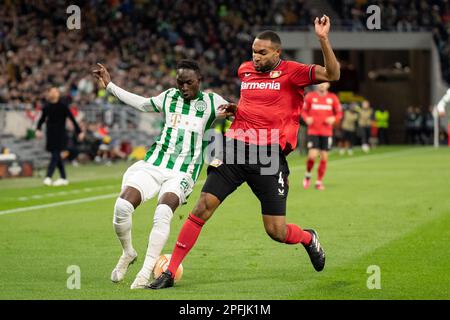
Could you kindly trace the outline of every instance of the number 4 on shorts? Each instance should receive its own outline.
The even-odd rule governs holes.
[[[282,186],[280,187],[284,187],[284,180],[282,176],[282,172],[280,172],[279,175],[278,183]]]

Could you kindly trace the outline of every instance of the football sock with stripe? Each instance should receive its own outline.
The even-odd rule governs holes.
[[[183,226],[179,234],[168,268],[168,269],[174,277],[177,270],[184,258],[188,253],[194,245],[200,233],[205,222],[201,219],[195,216],[191,213],[186,221]]]

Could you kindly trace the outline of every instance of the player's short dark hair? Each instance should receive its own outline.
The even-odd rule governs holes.
[[[269,30],[267,30],[260,33],[256,36],[257,39],[264,40],[269,40],[277,46],[280,47],[281,45],[281,40],[277,33],[273,31]]]
[[[199,77],[200,79],[201,77],[201,73],[200,68],[197,62],[193,60],[185,59],[178,61],[176,68],[177,70],[182,69],[189,69],[195,71]]]

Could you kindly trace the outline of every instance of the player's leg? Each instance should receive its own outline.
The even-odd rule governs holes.
[[[370,151],[369,136],[370,138],[370,127],[362,127],[362,136],[363,134],[362,143],[362,150],[367,153],[368,152]]]
[[[320,151],[320,160],[318,168],[318,178],[316,182],[315,187],[317,190],[324,190],[325,188],[323,183],[323,179],[325,175],[327,167],[328,159],[328,153],[327,149]]]
[[[285,215],[279,215],[263,214],[263,220],[265,229],[268,235],[274,240],[281,243],[290,244],[302,244],[309,256],[312,264],[316,271],[322,271],[325,265],[325,253],[320,245],[317,232],[312,229],[303,229],[295,224],[287,224]]]
[[[64,186],[69,184],[68,179],[67,181],[66,174],[64,164],[64,160],[62,159],[61,154],[60,152],[57,152],[56,157],[56,165],[58,169],[60,174],[60,178],[56,180],[53,184],[55,186]]]
[[[43,182],[44,184],[48,186],[52,185],[52,181],[51,179],[56,168],[57,164],[57,159],[59,152],[60,151],[51,151],[51,156],[49,164],[47,168],[47,172],[46,177]]]
[[[61,179],[66,179],[66,175],[64,163],[63,159],[61,158],[61,154],[59,154],[58,161],[57,160],[57,165],[60,175]]]
[[[324,190],[323,179],[326,171],[328,160],[328,153],[332,146],[333,142],[333,140],[331,136],[323,136],[321,138],[319,146],[320,150],[320,160],[318,168],[318,176],[317,180],[315,184],[315,188],[318,190]]]
[[[174,277],[179,266],[185,257],[194,246],[205,222],[209,219],[220,204],[220,200],[215,196],[208,193],[202,192],[200,197],[193,211],[189,215],[182,228],[178,236],[167,271],[162,273],[161,276],[150,284],[149,288],[154,289],[161,289],[174,286]]]
[[[338,138],[338,143],[339,155],[344,155],[346,150],[346,135],[345,130],[340,130],[340,138]]]
[[[250,187],[261,203],[261,209],[265,229],[268,235],[275,241],[288,244],[296,244],[301,243],[305,248],[315,269],[319,271],[323,269],[325,261],[325,255],[318,242],[317,233],[313,230],[302,230],[298,225],[286,223],[286,204],[289,188],[289,184],[288,180],[289,172],[288,166],[285,158],[281,155],[279,171],[274,175],[249,175],[247,181]]]
[[[132,227],[132,214],[137,207],[141,202],[141,195],[140,191],[133,187],[129,186],[125,186],[120,195],[115,202],[113,224],[116,235],[122,247],[122,253],[117,264],[116,265],[111,274],[111,281],[116,282],[122,281],[128,269],[129,265],[135,262],[137,258],[137,254],[132,245],[131,229]]]
[[[137,254],[132,244],[132,237],[131,233],[132,227],[132,215],[135,209],[143,202],[153,197],[160,190],[160,184],[146,169],[147,164],[143,161],[139,161],[131,166],[126,172],[123,177],[122,186],[122,191],[120,195],[117,199],[114,208],[114,215],[113,222],[114,230],[121,244],[123,251],[116,266],[112,271],[111,278],[112,282],[119,282],[123,279],[129,266],[136,260]]]
[[[207,179],[203,187],[201,195],[194,208],[185,222],[178,236],[168,268],[167,272],[163,272],[159,278],[152,282],[149,288],[154,289],[160,289],[173,286],[174,282],[173,279],[180,264],[195,244],[204,224],[213,214],[222,201],[239,186],[243,183],[244,179],[242,175],[239,171],[239,165],[228,165],[221,163],[216,167],[209,166]]]
[[[353,155],[353,148],[352,150],[354,143],[355,137],[355,133],[353,131],[349,131],[348,133],[347,150],[348,155]]]
[[[116,282],[122,281],[130,264],[134,263],[137,258],[137,253],[133,247],[132,242],[131,230],[132,228],[132,215],[134,211],[141,202],[141,196],[140,191],[130,186],[125,186],[115,203],[114,210],[113,226],[117,237],[122,247],[122,253],[117,264],[116,265],[111,274],[111,281]]]
[[[149,235],[147,250],[144,263],[131,286],[131,289],[145,288],[149,285],[153,270],[157,260],[161,254],[162,250],[167,242],[170,232],[170,225],[175,211],[181,203],[180,198],[178,195],[172,192],[164,192],[160,197],[154,215],[153,222],[153,226]]]
[[[131,287],[132,289],[137,288],[143,288],[148,286],[154,266],[166,243],[170,233],[170,226],[173,214],[178,207],[186,202],[194,187],[194,182],[189,175],[175,172],[170,170],[160,169],[163,175],[169,178],[162,184],[159,196],[158,204],[155,211],[153,222],[153,226],[149,236],[149,240],[144,264],[137,276]]]
[[[308,189],[310,185],[311,175],[312,170],[314,166],[315,161],[319,153],[318,144],[318,136],[310,136],[309,138],[308,145],[309,151],[308,149],[308,154],[306,164],[306,170],[303,181],[303,188]]]

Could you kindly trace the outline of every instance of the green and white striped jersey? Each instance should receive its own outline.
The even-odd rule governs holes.
[[[196,98],[190,101],[184,100],[180,91],[172,87],[155,97],[150,98],[150,103],[153,109],[153,111],[163,113],[165,121],[164,127],[160,135],[156,138],[155,142],[148,151],[144,160],[156,166],[162,167],[187,173],[196,181],[203,165],[203,151],[209,141],[203,141],[204,134],[211,126],[217,115],[217,108],[221,105],[228,103],[219,94],[200,92]]]

